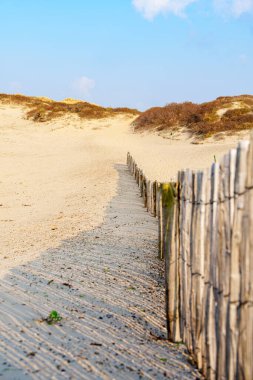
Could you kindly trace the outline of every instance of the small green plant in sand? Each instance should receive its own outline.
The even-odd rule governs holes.
[[[54,310],[53,309],[45,320],[49,325],[51,325],[55,324],[60,321],[62,320],[62,318],[57,311]]]

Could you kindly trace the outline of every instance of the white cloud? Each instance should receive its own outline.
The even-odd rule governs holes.
[[[79,95],[83,95],[86,96],[90,95],[91,90],[95,87],[95,81],[85,76],[83,76],[79,78],[73,83],[73,88]]]
[[[240,16],[241,14],[246,13],[252,11],[253,11],[253,0],[234,0],[233,3],[233,12],[236,16]]]
[[[179,16],[183,16],[184,15],[184,11],[188,5],[189,5],[199,0],[132,0],[132,2],[137,11],[139,11],[146,19],[151,20],[159,14],[162,13],[169,13],[169,12]]]
[[[132,0],[132,3],[136,10],[142,14],[146,19],[150,20],[154,19],[158,15],[164,13],[172,13],[178,16],[184,16],[184,12],[187,7],[191,4],[201,0]],[[253,0],[213,0],[213,3],[217,11],[221,12],[228,15],[232,15],[239,18],[242,14],[247,13],[253,12]]]
[[[214,0],[214,4],[217,10],[227,13],[235,16],[238,17],[245,13],[252,12],[253,12],[253,0]]]

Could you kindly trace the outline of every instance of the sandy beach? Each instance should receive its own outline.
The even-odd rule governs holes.
[[[7,379],[36,378],[69,379],[154,378],[194,379],[196,374],[183,347],[171,344],[165,340],[164,291],[162,280],[162,264],[157,258],[157,229],[156,220],[148,215],[142,206],[137,187],[126,168],[126,155],[129,150],[149,178],[164,181],[175,178],[178,170],[184,168],[204,168],[208,166],[235,145],[238,138],[234,137],[227,140],[196,145],[190,140],[146,134],[134,134],[131,125],[133,118],[124,116],[96,121],[85,121],[73,116],[66,116],[51,123],[37,124],[24,119],[24,109],[12,106],[0,106],[0,162],[1,178],[0,191],[1,277],[0,324],[1,328],[0,361],[0,373]],[[53,309],[58,310],[64,319],[59,326],[48,326],[40,321]]]

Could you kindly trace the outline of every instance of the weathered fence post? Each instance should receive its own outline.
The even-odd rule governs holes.
[[[192,334],[191,321],[191,295],[192,279],[191,256],[191,233],[192,223],[193,191],[193,185],[192,180],[193,176],[191,170],[186,170],[184,176],[184,181],[182,186],[182,196],[184,201],[181,207],[182,217],[184,217],[183,224],[180,228],[181,232],[180,246],[181,252],[182,262],[184,262],[184,300],[187,302],[184,304],[185,324],[185,332],[184,336],[185,342],[190,352],[194,351],[193,350]]]
[[[143,197],[143,173],[141,169],[140,171],[139,181],[139,185],[140,193],[141,197]]]
[[[152,207],[151,211],[153,216],[156,217],[157,211],[156,206],[157,190],[157,181],[154,181],[152,184]]]
[[[164,221],[163,225],[165,238],[164,241],[165,274],[166,302],[167,325],[168,331],[168,339],[176,342],[181,340],[180,334],[179,307],[179,252],[178,219],[178,202],[177,198],[178,194],[178,188],[176,183],[170,183],[168,184],[163,184],[162,191],[163,213],[163,217]]]
[[[162,193],[163,185],[162,183],[158,183],[157,194],[157,201],[158,229],[158,257],[161,259],[165,258],[164,257],[164,242],[163,223],[164,217],[163,217],[162,198]]]
[[[217,247],[218,243],[217,224],[217,214],[218,192],[218,184],[219,164],[213,164],[211,171],[211,194],[209,220],[210,225],[208,249],[209,248],[208,256],[210,254],[209,265],[205,274],[208,277],[204,280],[207,282],[206,305],[206,318],[205,322],[206,338],[206,363],[207,377],[212,380],[216,378],[217,360],[217,328],[216,330],[217,322]]]
[[[143,196],[144,206],[146,209],[147,205],[147,180],[144,174],[143,175]]]
[[[205,194],[205,186],[206,180],[204,172],[198,172],[193,175],[194,189],[192,221],[191,238],[192,239],[191,248],[192,285],[191,290],[191,303],[193,346],[194,357],[200,370],[202,367],[202,334],[203,330],[202,325],[202,312],[204,288],[204,266],[205,252],[204,248],[205,236],[205,201],[206,203]]]
[[[247,174],[246,161],[248,149],[248,142],[244,141],[239,143],[237,150],[235,180],[235,200],[234,219],[232,237],[231,265],[230,286],[230,296],[229,319],[229,364],[228,377],[230,380],[238,378],[238,349],[239,327],[239,317],[241,298],[241,291],[240,287],[241,281],[242,250],[242,224],[245,205],[245,199],[244,195],[246,184],[246,176]]]
[[[246,188],[244,204],[245,205],[242,220],[242,225],[241,254],[240,258],[241,264],[241,277],[240,290],[241,296],[239,312],[239,325],[238,358],[238,380],[248,380],[253,379],[253,278],[252,280],[253,272],[253,134],[252,134],[247,158],[246,167],[247,172],[246,179]]]

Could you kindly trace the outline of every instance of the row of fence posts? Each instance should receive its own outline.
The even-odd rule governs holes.
[[[249,141],[241,141],[237,148],[229,151],[220,163],[214,163],[211,168],[203,171],[184,170],[179,172],[177,182],[163,183],[148,180],[129,153],[127,157],[127,164],[137,183],[144,201],[144,205],[151,214],[158,218],[159,242],[159,257],[165,261],[166,310],[168,337],[171,341],[178,342],[183,341],[192,355],[198,367],[207,379],[233,379],[253,380],[253,138]]]

